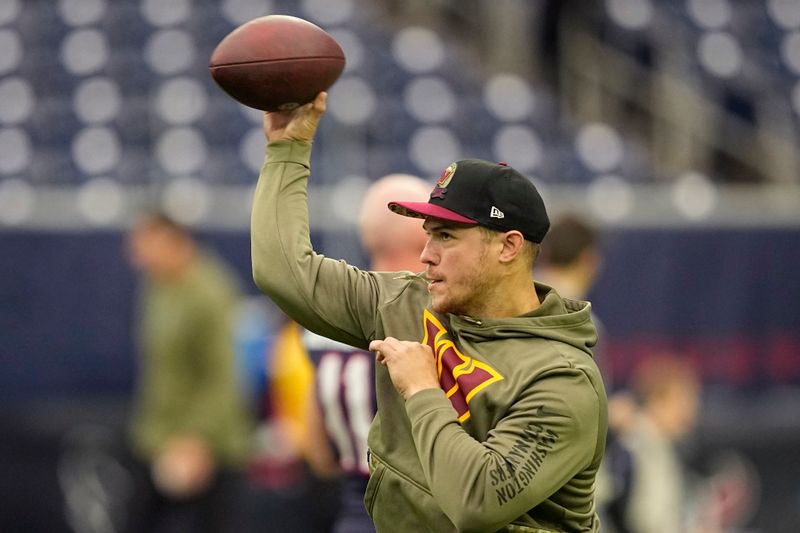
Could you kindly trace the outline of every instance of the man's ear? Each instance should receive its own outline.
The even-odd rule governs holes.
[[[512,230],[501,234],[503,247],[499,258],[501,262],[509,263],[519,256],[524,247],[525,241],[524,237],[518,230]]]

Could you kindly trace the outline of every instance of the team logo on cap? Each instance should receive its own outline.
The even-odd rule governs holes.
[[[443,198],[446,192],[446,188],[454,175],[457,167],[457,163],[451,163],[441,174],[434,189],[431,194],[431,198]]]
[[[449,184],[455,172],[458,164],[454,162],[445,169],[440,176],[437,182],[437,186],[444,188]]]

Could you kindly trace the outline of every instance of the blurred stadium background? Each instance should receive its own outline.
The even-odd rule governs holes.
[[[602,230],[604,265],[591,297],[603,324],[614,386],[624,386],[628,369],[644,354],[668,350],[686,355],[700,368],[705,386],[700,424],[689,448],[699,471],[721,453],[734,451],[753,464],[760,480],[760,496],[748,522],[748,532],[800,531],[800,310],[800,1],[666,0],[545,1],[497,0],[376,1],[358,0],[0,0],[0,436],[0,530],[68,532],[55,471],[65,432],[80,422],[119,423],[136,369],[131,334],[133,276],[123,256],[124,230],[138,209],[156,204],[196,230],[239,269],[244,286],[255,295],[249,272],[249,201],[264,153],[260,113],[240,106],[215,87],[206,69],[210,53],[222,37],[243,21],[271,12],[304,17],[330,31],[343,46],[349,64],[331,92],[329,110],[315,148],[311,198],[313,241],[323,253],[364,265],[354,230],[357,203],[368,182],[390,172],[411,172],[431,179],[453,160],[468,157],[507,161],[536,181],[554,216],[567,211],[583,213]]]

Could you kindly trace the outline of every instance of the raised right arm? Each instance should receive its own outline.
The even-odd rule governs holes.
[[[375,276],[339,261],[327,258],[314,252],[309,237],[307,190],[311,144],[317,124],[325,109],[325,93],[321,93],[315,101],[291,112],[267,113],[265,117],[265,131],[269,140],[266,160],[260,175],[253,203],[251,223],[251,246],[253,273],[256,285],[292,318],[305,327],[321,335],[364,349],[374,334],[376,309],[379,297],[378,281]]]

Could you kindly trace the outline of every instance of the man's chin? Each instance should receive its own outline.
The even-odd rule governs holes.
[[[453,313],[452,307],[449,302],[441,299],[433,298],[430,305],[431,309],[438,313],[442,314]]]
[[[431,302],[430,306],[433,311],[443,314],[448,312],[447,311],[446,307],[441,301],[437,301],[434,297],[431,301]]]

